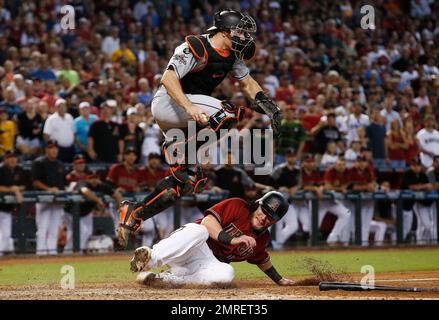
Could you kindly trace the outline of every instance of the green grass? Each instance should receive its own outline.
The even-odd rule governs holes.
[[[362,265],[373,265],[376,273],[398,271],[439,270],[439,248],[431,249],[370,250],[342,251],[308,251],[288,252],[272,254],[272,261],[281,274],[288,276],[305,275],[310,274],[304,263],[304,258],[313,258],[328,262],[337,269],[342,269],[348,272],[359,273]],[[27,285],[58,284],[63,276],[60,271],[62,266],[68,263],[63,262],[37,263],[33,260],[28,263],[22,261],[18,264],[3,264],[0,258],[0,285]],[[75,269],[76,283],[104,282],[109,283],[133,281],[134,276],[130,271],[127,257],[114,258],[106,261],[104,256],[101,261],[90,260],[70,263]],[[236,272],[236,279],[242,279],[265,277],[256,266],[243,262],[233,264]]]

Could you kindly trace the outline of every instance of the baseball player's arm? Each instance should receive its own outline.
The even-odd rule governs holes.
[[[238,245],[244,244],[248,247],[256,247],[256,241],[254,238],[244,235],[237,237],[233,238],[227,233],[223,229],[217,219],[217,218],[210,214],[209,213],[200,223],[205,226],[209,233],[210,238],[225,244]]]
[[[294,283],[292,280],[282,277],[277,271],[272,264],[270,260],[262,264],[259,264],[258,267],[277,284],[283,286],[293,285]]]
[[[169,95],[179,106],[183,107],[190,116],[196,121],[201,124],[206,124],[207,120],[200,108],[195,107],[185,94],[182,89],[180,81],[177,75],[176,71],[173,70],[172,64],[164,73],[161,82],[166,89]]]
[[[80,193],[86,198],[96,203],[100,208],[104,208],[105,206],[105,205],[102,199],[97,196],[93,191],[88,188],[84,186],[80,188]]]

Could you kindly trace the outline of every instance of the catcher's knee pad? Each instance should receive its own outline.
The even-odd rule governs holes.
[[[244,107],[239,107],[227,101],[222,101],[221,103],[222,109],[217,111],[216,113],[210,116],[209,120],[209,124],[212,130],[216,132],[222,129],[231,129],[237,123],[243,119],[244,115]]]
[[[201,167],[199,166],[195,166],[194,168],[188,169],[188,178],[187,182],[184,186],[184,190],[182,187],[182,193],[186,195],[186,194],[195,193],[199,193],[203,191],[207,184],[207,178],[204,174]]]

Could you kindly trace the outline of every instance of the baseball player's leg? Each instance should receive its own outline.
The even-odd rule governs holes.
[[[347,234],[348,236],[350,232],[350,227],[351,211],[339,201],[334,201],[328,209],[328,211],[332,213],[337,216],[337,220],[332,230],[327,239],[327,243],[334,243],[338,241],[345,243],[347,243],[349,239],[345,238]],[[349,228],[347,232],[346,228]]]
[[[11,213],[5,212],[0,212],[0,255],[1,255],[6,252],[12,252],[14,248],[13,247],[13,240],[11,236],[12,228],[12,218]]]
[[[403,210],[403,239],[405,240],[407,237],[412,227],[413,221],[413,210]]]
[[[64,253],[71,253],[73,250],[73,218],[72,214],[66,213],[63,217],[62,221],[63,221],[66,228],[66,244],[64,248]],[[82,229],[81,227],[81,231],[82,233]]]
[[[47,240],[49,224],[50,216],[49,204],[43,203],[36,203],[36,220],[37,234],[36,253],[39,255],[43,255],[47,254]]]
[[[193,167],[185,164],[177,163],[172,163],[170,170],[172,174],[160,181],[155,189],[140,203],[125,202],[121,204],[120,212],[121,222],[121,226],[118,230],[119,245],[126,246],[129,233],[137,231],[143,221],[152,217],[174,204],[177,199],[183,195],[194,193],[201,192],[205,185],[207,180],[204,176],[201,167],[197,166]],[[188,97],[193,103],[201,108],[209,117],[209,127],[201,130],[212,130],[218,134],[222,128],[227,129],[232,127],[244,115],[240,108],[238,108],[231,104],[208,96],[200,95],[188,95]],[[182,128],[186,128],[190,116],[184,113],[185,117],[180,113],[182,108],[173,103],[169,98],[163,96],[155,98],[152,104],[153,115],[163,131],[167,131],[171,127]],[[187,140],[182,142],[168,139],[164,145],[164,151],[169,159],[171,154],[174,156],[175,144],[188,144]],[[177,153],[177,159],[187,159],[188,151],[182,157]],[[193,139],[197,137],[192,136],[185,139]]]
[[[298,207],[297,211],[298,213],[298,219],[302,225],[302,228],[304,232],[310,233],[311,229],[311,213],[309,201],[303,201]]]
[[[372,221],[374,213],[374,203],[371,201],[365,200],[367,201],[363,201],[362,206],[361,214],[362,214],[361,226],[362,230],[362,244],[363,246],[367,246],[369,242],[370,225]]]
[[[419,203],[415,203],[413,208],[417,218],[417,222],[416,239],[418,244],[423,244],[427,243],[432,240],[432,226],[433,222],[432,217],[432,207],[423,205]]]
[[[80,218],[80,250],[85,250],[87,245],[88,240],[89,240],[93,233],[93,215],[94,214],[90,213],[89,214]]]
[[[155,220],[158,228],[160,230],[162,239],[168,237],[170,233],[174,230],[174,207],[170,207],[170,208],[165,209],[161,214],[154,217]],[[195,220],[190,221],[191,222]],[[179,224],[182,225],[184,224]]]
[[[50,207],[49,221],[47,241],[47,249],[50,254],[57,254],[57,246],[59,234],[59,230],[62,219],[64,213],[63,206],[56,204],[51,204]]]
[[[174,231],[169,237],[162,240],[153,246],[152,249],[146,249],[151,252],[147,256],[134,253],[135,255],[131,262],[131,271],[139,271],[144,269],[148,270],[149,269],[166,265],[172,266],[178,266],[189,261],[190,261],[192,252],[205,243],[209,236],[207,229],[201,225],[193,223],[189,223]],[[141,251],[143,247],[136,249],[136,251]]]
[[[386,223],[384,222],[372,220],[370,224],[370,229],[369,231],[374,234],[374,244],[377,246],[382,246],[384,243],[385,235],[387,227]]]
[[[296,207],[292,204],[290,204],[288,210],[286,214],[276,225],[276,241],[279,245],[283,245],[298,229],[299,227]]]

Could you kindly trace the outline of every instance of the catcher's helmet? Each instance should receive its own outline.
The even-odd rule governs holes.
[[[255,33],[257,29],[255,21],[250,15],[232,10],[224,10],[226,11],[217,12],[214,17],[214,22],[212,27],[207,30],[209,32],[221,31],[230,33],[235,31],[244,36],[244,39],[236,35],[231,37],[232,45],[232,50],[235,52],[238,59],[249,59],[254,55],[255,45],[251,33]]]
[[[262,211],[272,219],[276,221],[281,220],[288,210],[289,204],[288,200],[280,192],[272,191],[267,193],[262,197],[255,202],[260,205],[262,209]]]

